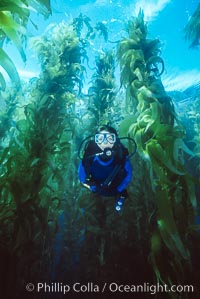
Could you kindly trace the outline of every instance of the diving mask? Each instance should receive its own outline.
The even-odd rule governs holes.
[[[113,133],[99,133],[95,134],[95,143],[100,144],[101,144],[106,141],[108,142],[106,143],[114,144],[116,141],[116,135]]]

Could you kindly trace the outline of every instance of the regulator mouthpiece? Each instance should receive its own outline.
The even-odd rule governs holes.
[[[104,148],[104,153],[107,157],[111,157],[112,153],[112,150],[108,148],[106,148],[105,150]]]

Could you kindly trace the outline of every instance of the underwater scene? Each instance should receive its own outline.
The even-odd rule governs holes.
[[[200,92],[200,2],[196,0],[49,0],[0,0],[0,257],[0,293],[2,298],[117,298],[168,298],[176,299],[199,298],[200,292]]]

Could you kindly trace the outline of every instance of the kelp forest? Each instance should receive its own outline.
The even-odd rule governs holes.
[[[8,80],[0,72],[0,162],[0,277],[2,298],[26,298],[30,295],[40,298],[63,297],[62,292],[47,293],[27,291],[27,284],[47,283],[51,285],[55,282],[70,285],[80,283],[84,285],[93,284],[115,283],[120,285],[157,284],[170,286],[177,285],[193,285],[195,292],[161,292],[156,294],[108,292],[108,296],[128,296],[144,298],[155,295],[155,298],[198,298],[200,267],[199,257],[200,243],[199,227],[196,221],[199,211],[199,146],[200,124],[199,112],[200,90],[199,86],[193,86],[182,93],[177,91],[167,93],[162,83],[162,75],[165,70],[165,64],[162,58],[162,41],[149,38],[148,27],[142,11],[124,24],[123,36],[117,41],[110,42],[111,38],[105,24],[92,20],[81,13],[75,18],[48,26],[41,36],[28,38],[26,30],[31,8],[46,17],[51,14],[50,1],[9,0],[0,2],[0,65],[8,75]],[[109,124],[116,129],[121,137],[129,137],[135,140],[138,149],[131,159],[133,170],[133,179],[128,188],[129,196],[121,214],[116,213],[112,199],[107,202],[106,210],[102,210],[102,198],[86,189],[79,183],[77,171],[80,160],[80,144],[89,136],[93,136],[99,127],[104,124]],[[27,82],[23,82],[14,63],[4,49],[6,42],[12,43],[18,50],[22,60],[26,60],[26,44],[29,43],[37,58],[41,73]],[[185,28],[186,42],[190,41],[192,47],[200,39],[198,26],[200,6]],[[98,39],[104,43],[104,49],[95,52],[91,45]],[[69,293],[69,297],[91,295],[86,292],[77,294]],[[130,143],[125,145],[132,151]],[[188,106],[187,98],[192,100]],[[86,80],[89,87],[86,92]],[[97,294],[104,298],[106,294]]]

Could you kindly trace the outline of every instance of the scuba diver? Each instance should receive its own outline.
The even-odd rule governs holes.
[[[112,196],[116,198],[115,208],[117,212],[121,211],[124,201],[128,196],[126,188],[130,182],[132,178],[132,167],[129,158],[129,153],[127,148],[121,143],[116,130],[112,127],[106,125],[101,127],[95,135],[93,140],[89,140],[86,144],[83,155],[82,160],[79,165],[78,173],[80,182],[87,188],[93,192],[106,197]]]

